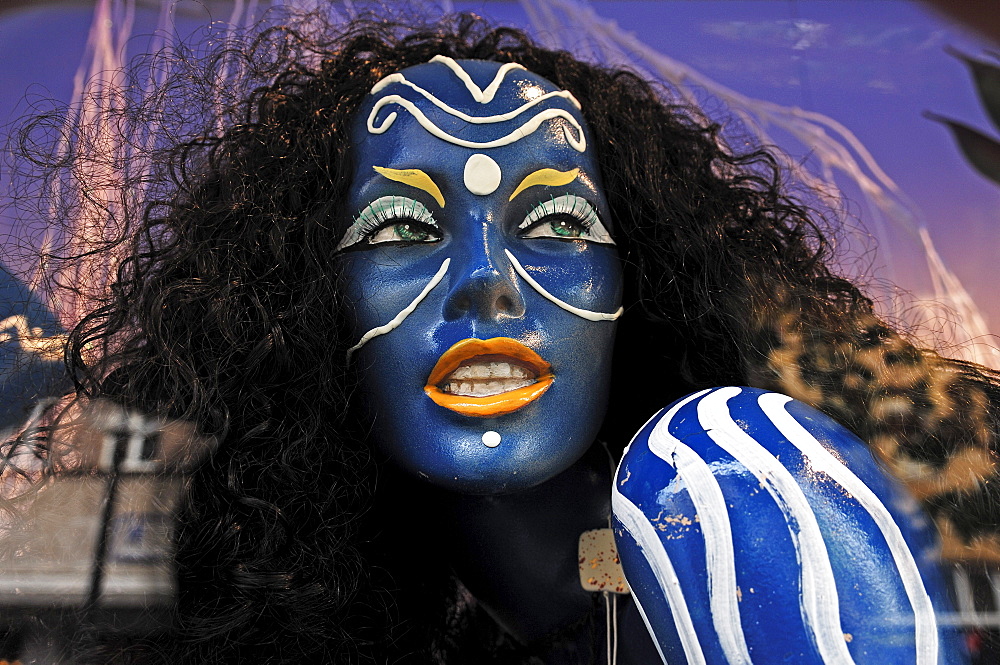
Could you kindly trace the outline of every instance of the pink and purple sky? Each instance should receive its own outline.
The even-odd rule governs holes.
[[[751,97],[823,113],[851,129],[888,174],[917,205],[941,255],[976,300],[992,333],[1000,333],[1000,296],[996,285],[1000,272],[996,256],[1000,241],[1000,188],[984,179],[964,162],[946,129],[921,116],[928,110],[958,119],[997,135],[984,114],[964,64],[944,51],[948,46],[982,57],[990,42],[914,1],[870,1],[808,0],[594,1],[589,6],[659,51],[690,66],[727,87]],[[82,57],[92,14],[92,2],[43,3],[0,12],[0,127],[26,111],[33,98],[69,99],[73,75]],[[894,269],[877,273],[922,296],[931,288],[912,236],[891,229],[873,261],[876,267],[891,259]],[[529,27],[528,17],[517,2],[455,2],[456,9],[475,11],[498,22]],[[142,9],[141,2],[133,34],[144,35],[155,27],[156,9]],[[872,226],[867,207],[858,202],[848,209]],[[182,35],[195,29],[195,19],[182,18],[178,28]],[[145,47],[139,36],[129,43],[133,53]]]

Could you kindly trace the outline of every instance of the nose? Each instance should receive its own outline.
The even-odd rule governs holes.
[[[516,280],[516,275],[504,253],[501,240],[495,236],[487,222],[483,227],[483,234],[473,242],[463,243],[456,248],[456,252],[452,257],[452,273],[456,278],[445,302],[444,313],[445,320],[455,320],[464,316],[472,316],[484,320],[496,320],[502,318],[517,318],[524,315],[524,301]]]

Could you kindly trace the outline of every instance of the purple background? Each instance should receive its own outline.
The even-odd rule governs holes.
[[[993,282],[1000,273],[994,258],[1000,239],[1000,188],[979,176],[963,160],[945,128],[921,116],[928,109],[964,121],[996,135],[985,116],[964,65],[943,51],[949,45],[979,56],[989,43],[914,2],[811,0],[706,1],[664,1],[593,2],[589,5],[600,15],[616,19],[620,26],[661,52],[691,66],[715,81],[748,96],[824,113],[850,128],[871,152],[879,164],[918,205],[940,253],[973,296],[993,331],[1000,331],[1000,301]],[[26,112],[33,97],[70,98],[73,77],[83,53],[92,12],[90,3],[56,3],[0,12],[0,125]],[[911,236],[892,230],[873,261],[878,267],[890,253],[895,270],[878,272],[920,295],[930,291],[926,268]],[[503,23],[530,25],[519,4],[504,2],[455,2],[456,9],[472,10]],[[141,36],[155,27],[156,10],[140,8],[133,33]],[[178,21],[181,35],[193,31],[201,17],[190,16]],[[848,209],[872,226],[867,207],[859,202]],[[129,54],[144,50],[145,37],[131,40]],[[215,3],[215,19],[226,19],[229,11]],[[198,6],[188,1],[178,3],[180,15]]]

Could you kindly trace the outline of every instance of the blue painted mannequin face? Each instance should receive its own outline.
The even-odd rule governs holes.
[[[402,468],[439,486],[468,493],[495,493],[533,487],[566,469],[592,445],[604,415],[615,326],[621,299],[621,271],[595,160],[586,146],[583,119],[572,96],[520,67],[481,61],[433,61],[388,77],[376,87],[359,115],[354,134],[356,165],[350,199],[353,222],[340,243],[338,266],[354,316],[356,340],[351,359],[361,371],[366,402],[374,415],[374,437],[381,453]],[[495,118],[526,105],[520,114]],[[492,100],[490,83],[500,81]],[[472,89],[460,79],[467,72]]]

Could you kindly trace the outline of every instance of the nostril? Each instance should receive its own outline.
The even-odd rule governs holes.
[[[524,306],[516,286],[488,266],[460,279],[446,300],[444,311],[445,319],[452,320],[468,315],[483,320],[490,320],[498,318],[516,318],[524,314]]]

